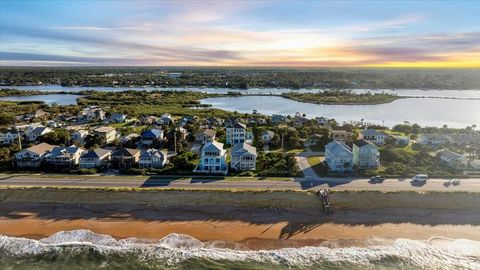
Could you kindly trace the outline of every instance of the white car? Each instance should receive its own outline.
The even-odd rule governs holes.
[[[422,183],[426,183],[428,179],[428,175],[424,174],[419,174],[415,175],[412,179],[412,182]]]

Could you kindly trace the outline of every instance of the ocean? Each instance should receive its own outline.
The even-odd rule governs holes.
[[[186,235],[172,234],[160,240],[144,240],[132,238],[118,240],[110,236],[97,234],[87,230],[61,231],[49,237],[38,240],[0,235],[0,269],[141,269],[344,269],[480,269],[480,242],[463,239],[450,239],[437,237],[424,241],[405,239],[393,239],[373,237],[360,241],[337,241],[328,241],[318,247],[286,248],[272,250],[247,250],[241,246],[225,247],[221,241],[203,242]]]

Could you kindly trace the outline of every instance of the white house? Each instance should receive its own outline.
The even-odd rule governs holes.
[[[71,167],[79,164],[80,156],[87,152],[85,149],[74,146],[64,147],[58,146],[53,148],[49,153],[45,155],[46,162],[55,166],[67,166]]]
[[[449,143],[453,143],[453,141],[451,137],[447,135],[443,134],[420,134],[417,141],[418,143],[423,145],[438,146],[443,145]]]
[[[322,117],[316,117],[315,119],[318,125],[324,126],[328,124],[329,119],[325,117],[321,116]]]
[[[41,126],[43,127],[37,127],[31,131],[26,134],[29,142],[34,142],[41,136],[49,133],[52,132],[52,129],[45,127]]]
[[[352,147],[353,159],[353,165],[358,169],[374,169],[379,167],[380,163],[380,154],[376,145],[364,139],[357,141],[353,143]]]
[[[90,150],[89,152],[82,155],[79,160],[79,166],[82,168],[99,168],[103,167],[107,165],[112,151],[111,150],[98,148],[99,149]]]
[[[153,149],[147,149],[149,150],[142,151],[140,155],[139,163],[139,167],[142,168],[162,168],[167,162],[167,154],[159,150]]]
[[[274,132],[269,130],[266,130],[261,133],[261,138],[263,143],[269,143],[271,141],[275,134]]]
[[[85,142],[85,138],[89,135],[89,131],[87,130],[80,129],[73,132],[71,137],[73,141],[77,142],[83,145]]]
[[[462,168],[468,163],[466,157],[460,154],[451,151],[446,149],[440,152],[440,159],[444,162],[450,167],[455,168]]]
[[[375,145],[380,146],[384,144],[386,139],[388,135],[385,133],[381,131],[377,131],[373,129],[366,129],[360,132],[362,134],[364,139],[375,144]]]
[[[168,113],[164,113],[164,114],[160,116],[160,118],[159,122],[164,125],[169,125],[173,123],[173,120],[171,114]]]
[[[331,171],[338,172],[353,172],[353,154],[351,148],[345,144],[339,141],[334,140],[325,146],[325,160]]]
[[[119,113],[115,113],[110,116],[110,122],[113,123],[124,123],[126,121],[127,117],[127,115]]]
[[[223,144],[218,142],[209,142],[201,149],[201,156],[200,161],[196,168],[195,168],[193,172],[198,173],[227,174],[228,168],[226,161],[226,150],[223,149]]]
[[[232,147],[231,152],[231,168],[237,171],[255,170],[256,166],[256,162],[257,154],[256,148],[246,143],[237,144]]]
[[[118,138],[118,134],[115,128],[107,126],[103,127],[101,127],[94,129],[95,134],[97,134],[103,141],[103,142],[107,144],[112,142],[116,140]]]
[[[18,152],[14,155],[15,163],[17,167],[39,167],[47,154],[57,146],[45,143],[41,143]]]
[[[245,124],[237,122],[232,122],[234,123],[227,123],[226,126],[226,144],[231,145],[237,144],[238,143],[242,143],[246,142],[247,138],[247,129]]]
[[[0,145],[10,145],[16,143],[18,143],[19,139],[18,141],[19,136],[18,132],[13,130],[10,130],[3,133],[0,133]]]
[[[77,118],[80,121],[88,121],[86,122],[95,121],[103,121],[105,118],[105,113],[102,108],[92,105],[93,106],[88,106],[78,113]]]

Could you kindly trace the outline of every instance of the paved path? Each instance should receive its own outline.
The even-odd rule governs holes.
[[[411,184],[409,179],[388,179],[380,184],[370,184],[367,179],[337,178],[323,178],[315,180],[284,181],[254,180],[228,181],[224,180],[176,179],[172,178],[152,177],[119,176],[113,177],[87,177],[77,176],[53,177],[33,175],[26,175],[14,176],[0,175],[0,186],[64,186],[87,187],[118,187],[171,188],[206,189],[268,189],[272,190],[276,189],[303,190],[311,189],[330,188],[334,190],[365,190],[398,191],[410,190],[419,191],[463,191],[480,192],[480,179],[462,179],[460,185],[447,187],[443,184],[448,180],[442,179],[430,179],[424,186],[415,186]]]

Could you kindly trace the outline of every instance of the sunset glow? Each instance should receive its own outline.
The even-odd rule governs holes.
[[[10,1],[0,2],[0,65],[70,65],[87,66],[110,65],[240,66],[385,67],[480,67],[480,5],[474,1],[437,2],[383,1],[366,2],[354,1],[311,2],[263,1],[227,1],[203,2],[175,1]]]

